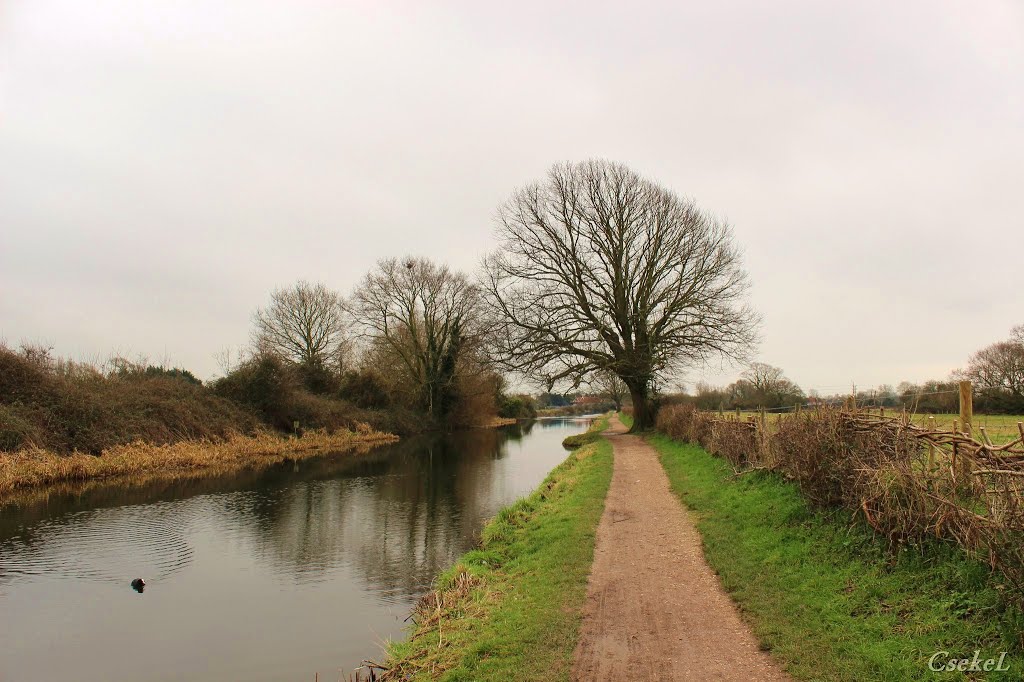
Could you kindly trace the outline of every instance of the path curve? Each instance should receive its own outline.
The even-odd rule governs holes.
[[[606,433],[614,448],[614,472],[597,536],[580,639],[574,652],[572,679],[579,682],[614,680],[658,681],[679,680],[782,681],[790,679],[768,654],[759,650],[758,643],[740,617],[735,606],[704,559],[700,535],[670,486],[655,450],[638,436],[625,434],[625,428],[616,416]]]

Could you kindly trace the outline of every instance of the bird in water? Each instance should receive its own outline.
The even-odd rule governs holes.
[[[137,593],[143,593],[146,583],[144,579],[140,577],[135,579],[131,581],[131,586]]]

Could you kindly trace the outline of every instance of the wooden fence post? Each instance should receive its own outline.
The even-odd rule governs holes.
[[[930,439],[928,442],[928,455],[927,466],[929,476],[934,471],[935,465],[935,446]],[[934,416],[928,416],[928,431],[934,431],[935,427],[935,421]]]
[[[963,426],[964,432],[971,436],[972,432],[973,410],[972,384],[969,380],[959,381],[959,397],[960,421]]]
[[[973,412],[972,385],[970,381],[965,380],[959,382],[960,421],[967,436],[973,438],[972,424],[973,420]],[[969,480],[972,468],[970,458],[968,457],[962,457],[960,466],[963,474]]]

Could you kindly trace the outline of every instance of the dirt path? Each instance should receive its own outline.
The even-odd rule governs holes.
[[[672,491],[654,449],[637,436],[625,435],[623,425],[615,418],[606,434],[614,446],[614,472],[603,515],[598,528],[594,562],[590,576],[581,637],[574,654],[572,680],[583,682],[614,680],[726,680],[747,681],[789,679],[766,653],[760,651],[756,640],[741,621],[736,608],[705,561],[698,532]]]

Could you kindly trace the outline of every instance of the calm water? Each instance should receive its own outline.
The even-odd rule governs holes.
[[[585,430],[588,419],[546,421],[500,430],[478,430],[441,437],[413,439],[360,456],[315,459],[231,477],[126,490],[98,489],[81,496],[64,496],[33,507],[0,507],[0,681],[274,680],[336,680],[366,658],[380,659],[382,641],[403,635],[405,617],[435,575],[476,543],[482,524],[501,507],[532,490],[566,454],[559,444],[565,436]],[[139,575],[147,579],[146,591],[138,595],[128,584]]]

